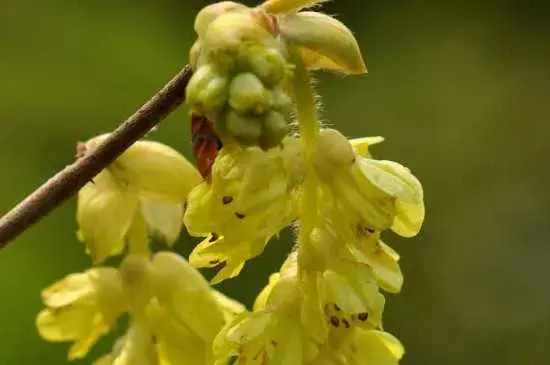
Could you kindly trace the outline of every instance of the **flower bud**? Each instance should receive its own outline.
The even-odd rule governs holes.
[[[203,40],[208,59],[220,67],[227,70],[234,68],[241,52],[246,43],[251,44],[257,43],[269,46],[276,47],[278,44],[276,40],[262,25],[258,23],[258,19],[250,12],[230,12],[220,16],[210,24],[206,32]]]
[[[248,9],[245,5],[238,3],[230,1],[222,1],[217,3],[204,7],[197,15],[195,19],[194,28],[199,37],[203,37],[207,29],[212,22],[225,13],[242,10]]]
[[[293,105],[292,100],[286,91],[282,87],[278,87],[274,89],[269,91],[270,99],[270,108],[274,110],[279,112],[285,116],[289,114],[292,110]]]
[[[240,143],[247,146],[257,145],[262,132],[261,120],[257,117],[242,116],[234,111],[230,111],[227,115],[225,128],[231,135],[236,140]]]
[[[332,129],[322,129],[317,140],[317,147],[314,160],[314,165],[318,174],[323,178],[329,178],[334,175],[335,171],[342,170],[340,169],[351,167],[355,159],[355,153],[349,142],[339,131]]]
[[[286,61],[277,49],[267,47],[263,45],[254,45],[246,48],[244,50],[239,56],[240,64],[242,68],[249,69],[266,85],[271,87],[280,83],[285,76],[286,70]]]
[[[229,90],[229,104],[238,114],[253,114],[258,115],[264,113],[267,109],[269,105],[269,94],[258,77],[251,73],[241,73],[233,78]]]
[[[226,76],[221,74],[209,63],[198,68],[191,78],[187,87],[186,101],[190,106],[195,111],[199,114],[204,114],[209,115],[216,114],[225,104],[227,100],[227,92],[228,80]]]
[[[282,140],[289,132],[290,128],[286,119],[278,112],[273,111],[268,113],[264,119],[263,124],[263,132],[261,137],[259,146],[264,150],[267,150],[276,146],[280,144]]]

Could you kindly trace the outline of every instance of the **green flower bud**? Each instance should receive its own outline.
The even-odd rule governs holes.
[[[241,73],[232,80],[229,90],[229,104],[238,114],[249,114],[249,113],[258,115],[263,113],[268,109],[270,99],[267,91],[261,81],[253,73]]]
[[[187,87],[187,102],[197,113],[209,115],[217,113],[225,104],[227,100],[227,92],[228,80],[226,76],[221,74],[211,65],[207,64],[199,68],[193,75]]]
[[[282,87],[279,87],[269,91],[270,99],[270,108],[274,110],[279,112],[284,115],[288,115],[292,110],[293,105],[291,97],[288,94]]]
[[[286,71],[286,61],[278,50],[261,45],[254,45],[245,49],[239,56],[240,57],[239,61],[243,68],[251,70],[262,82],[268,86],[274,86],[280,83],[284,78]]]
[[[263,44],[272,47],[278,47],[277,40],[260,24],[255,16],[250,12],[232,12],[223,14],[210,24],[203,39],[208,59],[220,67],[229,70],[235,67],[240,53],[247,44]]]
[[[222,1],[217,3],[207,6],[200,11],[197,15],[195,19],[194,28],[197,33],[199,37],[203,37],[206,32],[209,25],[220,16],[224,14],[229,12],[243,10],[248,9],[245,5],[238,3],[230,1]]]
[[[262,127],[261,120],[257,117],[252,117],[242,116],[231,110],[227,115],[225,128],[235,140],[244,145],[257,145],[262,132]]]
[[[287,121],[284,116],[277,112],[271,110],[266,116],[264,120],[263,131],[260,141],[260,146],[263,150],[267,150],[276,146],[280,144],[282,139],[289,133],[290,128]]]

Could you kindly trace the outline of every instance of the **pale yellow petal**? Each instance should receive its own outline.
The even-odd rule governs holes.
[[[154,285],[157,298],[162,307],[171,315],[183,322],[205,341],[212,341],[224,324],[224,319],[222,311],[215,298],[206,279],[182,257],[174,253],[162,252],[154,256],[152,262],[154,270]]]
[[[156,237],[160,238],[168,245],[172,245],[177,239],[181,231],[183,224],[183,204],[179,203],[175,203],[152,199],[144,196],[142,196],[140,200],[141,204],[141,210],[150,232]]]
[[[137,195],[120,187],[110,173],[104,170],[94,178],[93,182],[88,183],[79,191],[77,207],[77,220],[79,228],[79,238],[84,241],[94,262],[100,262],[109,256],[121,253],[124,247],[124,237],[132,222],[133,217],[138,207],[138,200]]]

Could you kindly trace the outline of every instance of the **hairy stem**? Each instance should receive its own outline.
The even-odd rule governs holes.
[[[185,90],[193,71],[188,64],[154,96],[122,124],[99,146],[59,172],[28,196],[14,208],[0,218],[0,248],[4,247],[12,240],[49,213],[64,201],[76,193],[83,186],[133,144],[167,116],[185,100]]]
[[[308,241],[308,237],[314,227],[317,214],[317,177],[313,167],[313,162],[312,160],[315,149],[316,140],[320,129],[316,108],[315,96],[308,72],[298,52],[294,49],[294,55],[293,60],[295,65],[294,84],[294,92],[297,108],[297,113],[300,129],[301,140],[307,167],[300,207],[300,230],[298,241],[301,244]]]

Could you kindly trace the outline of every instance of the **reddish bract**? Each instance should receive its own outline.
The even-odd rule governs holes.
[[[192,114],[191,119],[192,147],[194,156],[195,156],[197,167],[200,173],[205,180],[210,181],[211,174],[211,170],[218,152],[221,149],[222,145],[221,141],[216,134],[212,124],[208,119],[203,116]]]

